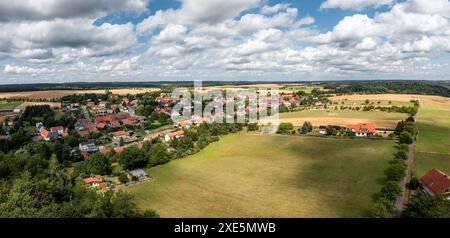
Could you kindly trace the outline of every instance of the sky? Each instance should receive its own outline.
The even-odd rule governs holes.
[[[450,0],[76,0],[0,0],[0,84],[128,81],[203,80],[237,81],[241,80],[278,81],[401,79],[424,80],[449,80],[450,67]]]

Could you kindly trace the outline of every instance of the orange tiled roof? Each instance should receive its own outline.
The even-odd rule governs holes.
[[[98,183],[102,182],[102,179],[101,178],[89,177],[91,178],[86,178],[83,180],[85,184],[89,184],[91,183],[98,182]]]
[[[374,124],[368,123],[365,123],[361,124],[347,125],[346,128],[355,130],[355,132],[362,132],[360,131],[365,130],[370,133],[375,133],[376,129]]]

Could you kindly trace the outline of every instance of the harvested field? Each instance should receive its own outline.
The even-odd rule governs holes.
[[[371,101],[387,100],[390,101],[398,101],[407,102],[411,100],[421,100],[425,101],[438,103],[449,104],[450,106],[450,98],[443,97],[437,96],[419,95],[399,94],[398,94],[372,94],[368,95],[346,95],[329,97],[330,100],[335,101],[348,99],[346,100],[365,100],[367,99]]]
[[[315,126],[328,125],[345,126],[351,124],[366,123],[370,123],[374,124],[378,128],[395,128],[399,120],[380,120],[368,119],[356,118],[328,117],[306,117],[300,118],[280,119],[280,123],[286,123],[291,122],[294,126],[298,127],[302,126],[305,121],[309,121]]]
[[[41,91],[19,92],[12,92],[0,93],[0,99],[21,98],[38,99],[59,98],[68,95],[78,94],[95,93],[100,94],[105,92],[105,89],[97,89],[93,90],[55,90]],[[112,93],[121,95],[132,94],[137,94],[141,93],[158,91],[158,88],[134,88],[132,89],[109,89]]]

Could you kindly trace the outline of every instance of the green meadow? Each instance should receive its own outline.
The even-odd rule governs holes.
[[[418,176],[421,176],[430,170],[430,169],[437,168],[447,173],[450,173],[450,104],[436,103],[427,101],[423,101],[418,114],[417,123],[419,131],[419,135],[416,150],[416,172]]]
[[[14,109],[16,108],[24,102],[12,102],[0,101],[0,110],[9,109]]]
[[[292,136],[264,135],[254,135],[242,133],[223,137],[217,142],[210,145],[197,154],[162,165],[147,170],[153,179],[148,182],[126,187],[136,198],[138,205],[141,209],[153,208],[164,217],[365,217],[374,200],[374,196],[380,189],[383,178],[383,171],[387,168],[395,150],[393,141],[354,139],[338,139]]]

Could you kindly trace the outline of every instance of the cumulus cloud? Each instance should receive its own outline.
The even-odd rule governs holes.
[[[378,7],[386,5],[390,5],[393,4],[394,0],[327,0],[321,4],[320,8],[322,9],[339,8],[345,10],[361,10],[368,7]]]
[[[108,12],[123,11],[137,13],[141,13],[147,10],[148,0],[79,0],[75,1],[71,0],[16,0],[12,1],[6,0],[0,0],[0,22],[17,21],[25,21],[30,20],[34,21],[39,20],[51,20],[57,18],[91,17],[100,14],[104,14]]]
[[[181,6],[176,9],[159,10],[135,26],[131,23],[118,25],[106,23],[98,26],[92,23],[105,12],[127,9],[123,6],[96,10],[86,15],[73,14],[69,17],[42,17],[37,20],[8,20],[0,23],[0,59],[7,59],[9,64],[3,67],[3,75],[43,75],[47,78],[66,78],[143,79],[243,78],[274,79],[315,77],[320,78],[348,78],[419,77],[423,75],[444,74],[449,72],[445,68],[446,64],[438,63],[434,60],[450,52],[450,2],[446,0],[434,0],[435,5],[426,0],[386,1],[359,1],[329,0],[324,3],[322,8],[362,9],[368,7],[389,6],[383,10],[370,15],[361,13],[345,16],[326,32],[316,27],[314,18],[287,3],[267,5],[268,1],[260,0],[238,0],[220,1],[181,0]],[[129,9],[141,9],[137,6]]]
[[[5,55],[26,60],[42,60],[54,58],[59,59],[70,56],[85,57],[95,57],[115,54],[131,47],[136,43],[136,38],[134,32],[134,27],[131,23],[120,25],[113,25],[106,23],[99,26],[92,25],[93,19],[61,19],[50,21],[11,23],[0,24],[0,40],[4,46],[0,51]],[[71,50],[76,48],[76,52]]]

